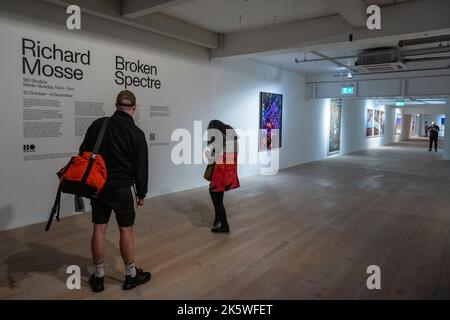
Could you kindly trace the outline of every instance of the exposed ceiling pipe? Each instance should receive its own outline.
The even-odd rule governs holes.
[[[403,55],[404,56],[408,56],[425,55],[430,54],[449,53],[450,51],[450,46],[437,46],[439,47],[429,48],[419,49],[411,50],[407,50],[401,51]]]
[[[315,51],[309,51],[313,54],[318,56],[335,64],[340,67],[347,69],[353,72],[357,72],[357,70],[352,68],[351,66],[348,66],[340,62],[333,58],[331,58],[319,52]]]
[[[426,48],[422,49],[408,50],[402,51],[402,55],[405,57],[423,55],[431,54],[450,53],[450,46],[439,46],[441,47]],[[317,62],[330,61],[330,59],[335,60],[341,60],[357,58],[360,56],[368,56],[380,54],[376,52],[372,52],[366,53],[364,52],[359,55],[353,55],[333,57],[322,58],[308,59],[295,59],[296,63],[312,63]]]
[[[443,57],[430,57],[411,59],[404,59],[403,62],[407,64],[409,63],[420,62],[424,62],[431,61],[429,62],[436,61],[450,60],[450,56],[445,56]]]
[[[398,42],[398,46],[400,47],[404,47],[409,46],[427,44],[432,43],[445,42],[449,42],[450,40],[450,35],[444,35],[442,36],[428,37],[405,40],[402,40]]]
[[[380,72],[360,73],[355,73],[354,77],[355,76],[365,75],[384,74],[400,73],[413,72],[427,71],[446,70],[450,70],[450,65],[449,65],[445,67],[432,68],[412,69],[412,70],[392,71]],[[342,77],[342,74],[334,74],[333,77]]]
[[[356,58],[359,56],[351,55],[349,56],[342,56],[329,58],[325,58],[307,59],[295,59],[296,63],[308,63],[319,62],[328,61],[331,59],[336,60],[340,60]]]

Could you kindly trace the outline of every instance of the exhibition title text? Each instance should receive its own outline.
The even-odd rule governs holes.
[[[116,84],[122,86],[126,89],[130,87],[139,87],[157,89],[161,89],[161,81],[154,78],[158,73],[158,69],[156,66],[143,63],[139,60],[133,61],[126,60],[125,58],[120,56],[116,56],[115,59],[116,78],[115,80]]]
[[[79,64],[89,66],[91,57],[90,50],[80,51],[65,50],[60,48],[54,43],[51,45],[42,45],[39,41],[23,38],[22,41],[22,70],[24,75],[52,77],[67,79],[82,80],[84,75],[83,70],[79,68]],[[71,64],[68,67],[67,63]]]

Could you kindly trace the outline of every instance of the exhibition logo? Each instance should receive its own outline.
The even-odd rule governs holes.
[[[27,145],[23,145],[23,150],[25,153],[36,152],[36,146],[33,144],[25,144]]]
[[[217,164],[233,165],[237,164],[242,165],[255,165],[259,167],[260,174],[265,175],[274,175],[278,173],[280,165],[279,160],[279,156],[278,139],[273,138],[280,136],[278,128],[270,131],[253,129],[227,129],[225,135],[221,131],[213,129],[203,130],[204,126],[202,121],[194,121],[194,125],[193,136],[188,129],[180,128],[173,131],[171,135],[171,141],[176,143],[171,151],[171,162],[177,165],[207,164],[213,162]],[[269,148],[267,142],[273,137]],[[266,146],[266,148],[261,148],[261,146]],[[237,158],[232,155],[237,155]]]

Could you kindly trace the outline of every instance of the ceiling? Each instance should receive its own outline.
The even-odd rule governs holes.
[[[172,7],[160,12],[167,15],[184,21],[214,32],[223,33],[229,33],[267,26],[328,16],[337,14],[327,0],[193,0],[178,6]],[[381,6],[390,5],[414,0],[365,0],[367,5],[376,4]]]
[[[319,59],[322,58],[310,52],[300,51],[294,51],[290,52],[269,54],[261,54],[254,57],[253,60],[301,73],[309,75],[316,74],[328,74],[346,72],[345,69],[332,62],[327,61],[309,62],[304,64],[305,57],[307,60],[314,59]],[[354,49],[344,49],[340,50],[320,50],[320,53],[330,57],[351,56],[356,55],[358,51]],[[348,65],[354,64],[354,59],[340,59],[339,62]],[[296,58],[300,63],[295,62]]]
[[[433,37],[450,35],[450,25],[448,18],[450,11],[447,1],[439,0],[151,0],[35,0],[64,7],[69,3],[80,5],[88,14],[136,28],[168,37],[210,50],[210,58],[218,58],[239,57],[258,61],[309,75],[323,74],[334,75],[345,75],[354,68],[357,55],[364,49],[396,46],[399,40],[408,40],[419,37]],[[368,34],[365,27],[366,19],[366,7],[373,4],[383,6],[384,13],[395,17],[395,23],[391,23],[379,34]],[[410,62],[406,67],[415,69],[447,67],[450,63],[449,59],[445,60],[441,58],[437,61],[430,61],[430,55],[418,62]],[[364,70],[380,68],[379,64],[374,67],[368,62]],[[356,41],[347,41],[349,33],[354,33]],[[445,54],[450,56],[450,43]],[[390,71],[390,63],[382,66]]]
[[[260,28],[281,24],[336,15],[336,9],[330,4],[331,0],[191,0],[179,5],[173,6],[160,12],[166,15],[213,32],[228,34],[234,34],[248,30]],[[339,59],[337,63],[324,60],[305,63],[296,61],[322,58],[308,51],[300,51],[293,49],[287,52],[277,53],[268,53],[256,54],[250,59],[309,75],[324,74],[347,74],[348,70],[339,65],[353,66],[357,58]],[[346,47],[332,50],[324,49],[320,50],[320,54],[324,54],[329,57],[356,56],[360,50],[380,46],[396,46],[396,42],[388,43],[372,43],[363,47],[352,48]],[[390,6],[406,2],[425,0],[363,0],[368,5]],[[439,63],[429,62],[417,64],[410,64],[410,68],[432,68],[441,66],[447,62],[440,61]]]
[[[162,13],[218,33],[227,33],[241,31],[249,29],[307,19],[335,14],[334,10],[328,5],[326,0],[194,0],[183,5],[177,6],[163,11]]]
[[[358,53],[365,49],[377,47],[395,47],[398,42],[391,42],[389,43],[374,43],[370,46],[355,48],[323,49],[315,51],[330,58],[336,58],[337,63],[326,60],[310,51],[303,51],[293,50],[288,52],[278,53],[267,53],[255,55],[252,59],[253,60],[275,66],[280,67],[307,75],[318,75],[325,74],[346,76],[351,70],[342,66],[354,67]],[[450,58],[446,59],[433,61],[422,61],[410,62],[406,65],[408,70],[444,68],[450,66]],[[409,57],[415,59],[430,57],[438,58],[445,57],[450,57],[450,52],[430,55],[420,55]],[[435,47],[439,44],[429,44],[427,45],[414,46],[402,49],[403,50],[422,49]],[[320,61],[307,61],[309,60],[322,60]],[[340,57],[350,57],[348,58],[338,58]]]
[[[376,100],[376,104],[383,105],[397,105],[395,104],[399,101],[405,102],[405,106],[411,107],[413,106],[417,107],[422,106],[422,107],[426,106],[445,105],[446,103],[446,98],[444,97],[438,97],[434,98],[418,98],[396,99],[378,99]]]

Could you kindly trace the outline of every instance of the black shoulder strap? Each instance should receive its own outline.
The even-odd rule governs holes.
[[[56,214],[56,218],[58,222],[59,221],[60,209],[61,193],[61,189],[59,186],[55,200],[54,205],[53,205],[49,219],[45,228],[45,231],[49,231],[51,224]]]
[[[103,140],[107,126],[109,119],[110,118],[105,118],[103,122],[98,136],[94,147],[92,151],[93,154],[97,154],[98,153],[101,146],[101,144]]]
[[[93,166],[96,156],[98,153],[105,134],[105,133],[109,119],[110,118],[106,118],[103,122],[93,150],[87,167],[85,171],[81,181],[82,183],[86,183],[88,177]]]

